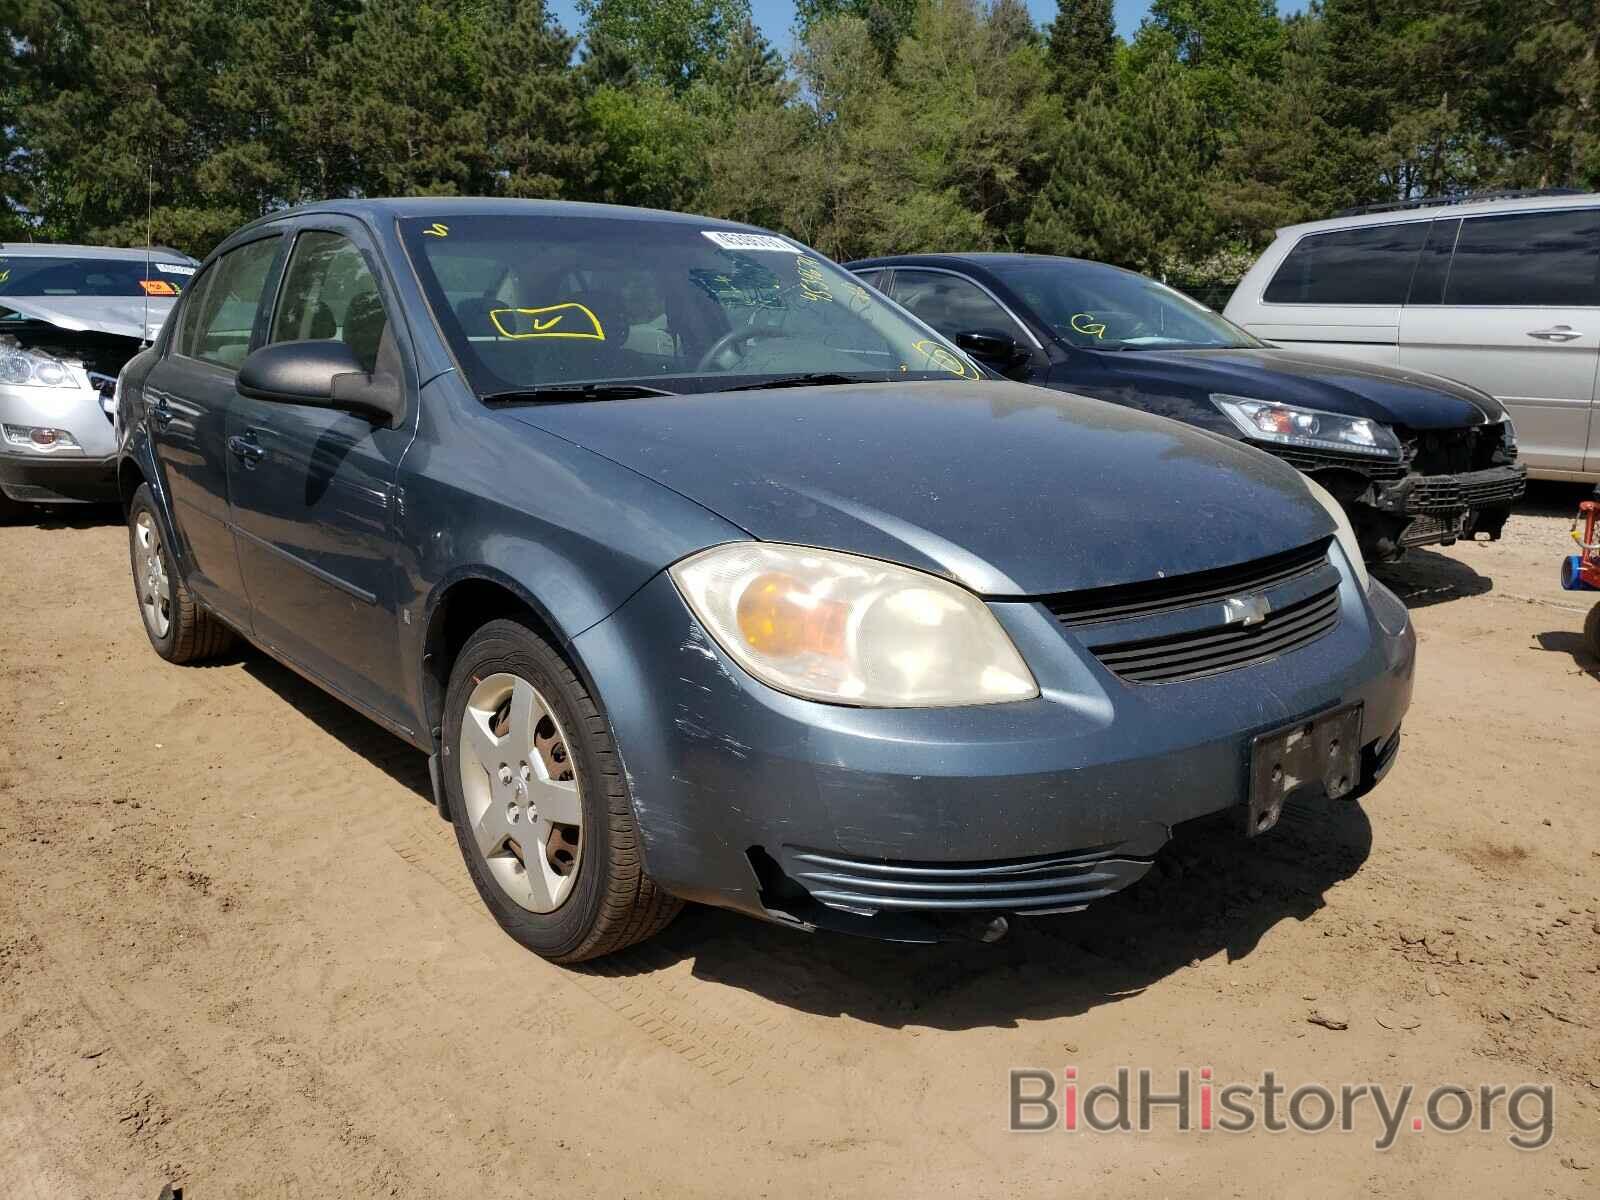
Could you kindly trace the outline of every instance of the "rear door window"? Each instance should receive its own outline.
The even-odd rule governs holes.
[[[1403,305],[1430,222],[1419,221],[1397,224],[1359,227],[1304,236],[1292,249],[1265,290],[1263,301],[1274,304],[1359,305]]]
[[[1464,218],[1444,289],[1444,304],[1461,306],[1523,306],[1572,307],[1600,305],[1600,209]]]
[[[226,253],[206,270],[204,289],[193,296],[178,351],[190,357],[236,371],[248,353],[257,315],[260,311],[264,290],[281,242],[279,235],[256,240]]]

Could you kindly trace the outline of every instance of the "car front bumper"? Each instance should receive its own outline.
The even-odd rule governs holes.
[[[14,501],[46,504],[108,502],[117,500],[115,432],[98,389],[87,385],[75,388],[49,388],[0,384],[0,424],[17,428],[41,427],[67,431],[77,443],[77,449],[32,449],[15,446],[0,436],[0,490]]]
[[[1273,661],[1177,684],[1129,684],[1104,669],[1037,602],[995,602],[991,606],[1035,672],[1042,695],[1026,702],[946,709],[859,709],[813,703],[778,693],[746,676],[700,628],[665,575],[657,577],[611,616],[574,639],[573,646],[607,710],[631,787],[648,869],[669,890],[683,897],[807,927],[828,926],[914,941],[935,935],[938,919],[957,914],[1034,913],[1075,908],[1138,880],[1178,823],[1227,809],[1244,808],[1248,796],[1251,749],[1255,736],[1352,703],[1362,706],[1363,792],[1392,764],[1412,689],[1416,641],[1404,606],[1379,583],[1365,597],[1347,571],[1340,586],[1341,621],[1330,633]]]

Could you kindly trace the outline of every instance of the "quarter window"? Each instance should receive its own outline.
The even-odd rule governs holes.
[[[991,296],[970,280],[946,273],[902,268],[896,271],[894,282],[894,296],[896,300],[937,331],[952,339],[959,334],[983,330],[1017,335],[1016,323]]]
[[[190,308],[178,349],[179,353],[235,371],[248,353],[266,282],[279,248],[280,237],[274,236],[254,241],[222,255],[205,273],[204,281],[191,298]]]
[[[1577,307],[1600,305],[1600,210],[1573,210],[1464,219],[1444,290],[1445,305]]]
[[[297,238],[290,260],[269,342],[328,339],[344,341],[367,374],[375,372],[380,347],[387,329],[387,318],[375,279],[358,246],[344,235],[323,231],[307,231]]]
[[[1407,223],[1353,228],[1309,235],[1301,239],[1290,252],[1267,287],[1263,298],[1266,303],[1403,305],[1429,221]]]

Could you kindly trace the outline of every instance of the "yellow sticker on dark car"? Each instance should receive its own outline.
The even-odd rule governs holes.
[[[567,302],[538,308],[498,308],[490,311],[489,318],[501,336],[515,340],[539,338],[570,338],[605,340],[604,328],[593,312],[581,303]]]

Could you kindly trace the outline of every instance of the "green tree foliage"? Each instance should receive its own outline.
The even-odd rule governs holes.
[[[798,0],[794,49],[786,62],[752,24],[748,0],[581,0],[582,29],[561,30],[541,0],[0,0],[6,54],[0,64],[0,236],[141,243],[146,234],[199,254],[253,216],[322,197],[404,193],[558,197],[698,210],[780,228],[837,257],[926,249],[1016,248],[1087,255],[1155,271],[1224,274],[1259,248],[1277,226],[1359,203],[1501,186],[1600,186],[1600,0],[1318,0],[1303,14],[1280,18],[1271,0],[1155,0],[1130,44],[1115,36],[1112,0],[1060,0],[1046,29],[1036,28],[1023,0]]]

